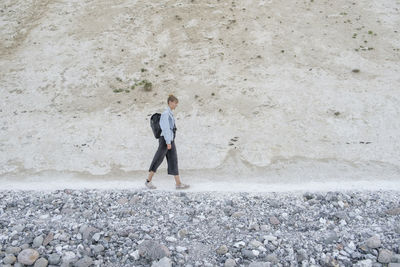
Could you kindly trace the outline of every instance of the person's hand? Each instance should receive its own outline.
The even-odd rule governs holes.
[[[171,144],[167,144],[167,148],[169,151],[172,147]]]

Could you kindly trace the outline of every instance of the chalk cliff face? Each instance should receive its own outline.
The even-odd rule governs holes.
[[[400,2],[391,0],[339,1],[277,1],[273,0],[213,1],[188,0],[174,1],[61,0],[57,1],[3,0],[0,6],[0,127],[0,175],[39,173],[46,170],[107,175],[117,171],[128,172],[147,170],[157,145],[149,125],[149,115],[164,110],[168,94],[174,93],[180,100],[176,113],[178,131],[177,144],[181,170],[197,169],[246,166],[250,169],[285,164],[342,164],[343,168],[372,165],[383,169],[389,167],[396,173],[400,165],[400,10]]]

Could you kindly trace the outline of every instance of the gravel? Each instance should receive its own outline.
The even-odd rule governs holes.
[[[0,191],[0,264],[19,266],[27,265],[42,266],[75,266],[79,267],[98,266],[280,266],[298,265],[319,266],[378,266],[382,264],[397,266],[400,262],[400,245],[399,222],[400,193],[392,191],[375,192],[275,193],[252,194],[248,193],[197,193],[136,190],[66,190],[48,192],[26,191]]]

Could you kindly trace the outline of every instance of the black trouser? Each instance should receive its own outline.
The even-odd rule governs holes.
[[[150,171],[156,172],[158,167],[159,167],[165,157],[167,158],[168,168],[168,174],[171,175],[179,175],[178,166],[178,162],[176,146],[174,141],[171,142],[171,148],[172,149],[168,150],[167,145],[163,136],[162,135],[159,139],[159,146],[157,151],[155,154],[149,170]]]

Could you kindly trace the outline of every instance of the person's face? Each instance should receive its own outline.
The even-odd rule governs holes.
[[[172,110],[173,110],[177,107],[178,103],[179,102],[171,101],[173,102],[169,102],[169,105]]]

